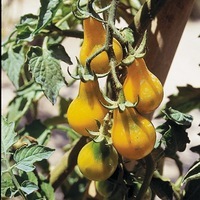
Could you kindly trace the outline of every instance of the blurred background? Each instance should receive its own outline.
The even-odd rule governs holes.
[[[194,87],[200,87],[200,11],[200,0],[196,0],[192,11],[184,30],[169,72],[164,87],[164,91],[165,93],[163,101],[159,108],[154,114],[155,117],[168,100],[168,96],[172,94],[178,94],[177,86],[186,86],[188,83]],[[20,16],[30,13],[37,14],[40,6],[40,0],[2,0],[2,27],[1,31],[2,43],[14,29],[15,24],[19,22]],[[179,154],[181,160],[184,164],[184,174],[194,161],[198,159],[198,155],[193,153],[191,157],[190,147],[200,144],[200,137],[196,134],[200,133],[200,115],[199,110],[194,110],[190,113],[194,119],[192,127],[188,130],[190,141],[185,152]],[[4,115],[7,111],[7,107],[10,101],[14,96],[14,88],[4,72],[1,69],[1,85],[2,89],[1,102],[1,113]],[[61,133],[57,133],[52,136],[48,146],[52,148],[57,148],[50,160],[53,166],[59,161],[63,153],[62,148],[66,143],[65,136]],[[41,119],[56,115],[57,113],[57,105],[53,106],[45,97],[40,102],[40,107],[39,118]],[[76,39],[65,40],[66,50],[71,57],[73,63],[76,63],[75,58],[79,51],[80,40]],[[178,172],[172,160],[166,158],[164,169],[164,175],[175,181],[178,176]],[[62,96],[70,97],[74,98],[77,93],[76,86],[74,83],[74,87],[66,91],[66,88],[62,88],[60,92]],[[153,119],[153,123],[155,127],[161,124],[163,120]],[[66,66],[64,66],[64,74],[66,71]]]

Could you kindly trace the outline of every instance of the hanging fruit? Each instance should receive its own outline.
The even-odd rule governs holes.
[[[97,121],[101,122],[102,124],[103,119],[108,111],[105,107],[102,106],[101,102],[105,102],[104,101],[102,94],[100,90],[99,85],[97,80],[93,81],[83,82],[81,81],[80,83],[78,96],[72,101],[68,109],[67,113],[67,117],[69,124],[75,131],[84,136],[89,136],[89,134],[87,130],[94,131],[98,131]]]
[[[120,109],[115,109],[113,112],[113,124],[111,132],[112,141],[114,146],[119,153],[126,158],[131,159],[137,160],[142,158],[146,156],[153,150],[156,138],[156,132],[154,127],[150,121],[144,117],[139,114],[134,108],[127,108],[123,111],[118,110]]]
[[[105,44],[106,40],[106,31],[103,26],[103,24],[99,21],[91,17],[90,17],[83,20],[84,32],[84,38],[83,43],[80,50],[80,62],[84,67],[86,64],[86,60],[92,55],[96,52],[100,50]],[[109,72],[110,68],[109,63],[109,59],[107,54],[105,50],[99,54],[91,61],[90,66],[93,71],[98,74],[101,74]],[[121,46],[119,42],[114,38],[113,41],[113,47],[117,62],[121,62],[123,55],[123,51]]]
[[[100,142],[91,141],[84,146],[79,153],[77,163],[81,172],[82,172],[84,176],[91,180],[100,181],[108,179],[114,172],[116,170],[118,163],[118,154],[114,147],[110,144],[107,143],[106,140],[103,140]]]
[[[128,70],[127,76],[124,82],[123,87],[124,93],[127,100],[133,103],[139,101],[136,107],[136,108],[139,112],[143,114],[147,114],[153,112],[160,104],[163,98],[163,87],[161,83],[157,77],[149,71],[143,58],[139,58],[141,59],[135,59],[133,63],[129,66],[127,70]]]

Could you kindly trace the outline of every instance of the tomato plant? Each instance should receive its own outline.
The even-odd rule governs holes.
[[[200,189],[200,163],[199,158],[189,165],[185,172],[184,163],[179,157],[180,153],[184,153],[190,142],[191,133],[190,128],[193,124],[193,117],[191,111],[200,109],[200,89],[189,85],[185,87],[178,87],[178,93],[170,96],[167,103],[161,108],[162,103],[165,97],[165,81],[185,25],[189,17],[194,0],[156,0],[112,0],[108,1],[100,0],[76,0],[72,1],[56,0],[41,1],[37,14],[30,13],[22,15],[12,31],[3,39],[2,48],[2,70],[7,76],[14,89],[14,96],[8,104],[5,113],[1,117],[2,131],[1,154],[2,174],[1,195],[2,199],[19,198],[30,200],[41,199],[78,199],[140,200],[147,199],[199,199]],[[176,179],[172,180],[164,174],[165,162],[169,158],[174,161],[179,173]],[[200,155],[199,145],[190,147],[191,152]],[[77,48],[72,41],[68,46],[65,42],[71,39],[80,42]],[[51,105],[47,112],[42,114],[43,109],[48,107],[49,101]],[[60,133],[64,137],[59,142],[57,137]],[[161,120],[157,126],[153,122],[157,119]],[[56,157],[58,152],[62,152],[60,158]],[[59,147],[51,144],[59,143]],[[77,50],[74,56],[73,50]],[[54,108],[57,112],[53,113]]]

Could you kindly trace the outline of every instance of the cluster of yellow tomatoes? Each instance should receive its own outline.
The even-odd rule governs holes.
[[[145,157],[153,150],[156,138],[156,132],[154,127],[151,122],[144,116],[154,111],[161,103],[163,96],[163,88],[158,78],[149,71],[143,58],[137,58],[130,66],[126,66],[127,70],[127,75],[123,84],[123,91],[125,98],[128,102],[134,103],[137,102],[134,107],[127,107],[123,110],[116,108],[112,110],[111,128],[108,132],[107,137],[110,135],[111,143],[105,138],[98,142],[94,140],[90,140],[81,150],[79,153],[77,162],[80,170],[86,178],[96,181],[100,181],[108,179],[114,172],[118,165],[119,155],[125,158],[133,160],[138,160]],[[69,125],[78,133],[84,136],[90,137],[90,131],[98,132],[100,127],[98,125],[97,121],[102,125],[105,117],[110,110],[105,106],[107,103],[99,87],[98,79],[86,81],[87,82],[80,81],[79,91],[77,96],[71,103],[67,112],[67,117]],[[91,17],[83,20],[84,32],[84,38],[80,53],[80,62],[83,67],[86,65],[87,58],[103,47],[106,40],[106,32],[101,22]],[[107,53],[103,51],[93,58],[90,64],[91,70],[98,74],[103,74],[109,72],[110,68],[109,63],[109,59]],[[113,48],[117,62],[120,63],[123,58],[123,50],[119,42],[115,39],[113,39]]]

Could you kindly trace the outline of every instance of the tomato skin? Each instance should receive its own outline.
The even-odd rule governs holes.
[[[137,160],[142,158],[149,154],[152,150],[153,150],[156,138],[156,132],[154,127],[150,121],[142,116],[133,108],[126,108],[125,111],[121,112],[117,109],[114,110],[113,123],[112,129],[111,132],[112,141],[114,146],[119,153],[126,158],[131,159]]]
[[[84,32],[84,38],[83,43],[80,50],[80,62],[84,67],[86,64],[86,60],[105,45],[106,37],[106,31],[103,26],[102,23],[91,17],[88,18],[83,20]],[[91,61],[90,66],[93,71],[98,74],[101,74],[109,72],[110,68],[109,64],[109,60],[106,52],[104,51],[98,55]],[[113,41],[113,47],[116,58],[119,63],[122,59],[123,55],[123,51],[121,46],[119,42],[114,38]]]
[[[107,179],[113,174],[117,167],[118,163],[118,154],[114,147],[111,145],[106,144],[105,141],[99,142],[90,141],[90,142],[85,145],[81,150],[79,153],[77,161],[78,166],[83,175],[87,178],[91,180],[98,181],[106,180]]]
[[[137,102],[139,96],[139,101],[136,107],[138,111],[142,114],[148,114],[152,112],[159,106],[162,101],[163,97],[163,87],[161,83],[157,77],[149,71],[143,58],[139,58],[141,59],[135,59],[135,61],[129,66],[127,70],[128,70],[127,76],[124,82],[123,87],[124,93],[127,100],[131,102]]]
[[[80,82],[79,93],[77,97],[72,101],[69,107],[67,112],[67,116],[68,122],[71,128],[72,128],[78,133],[84,136],[89,136],[88,130],[94,131],[98,131],[98,128],[96,120],[98,120],[101,124],[103,120],[103,119],[108,111],[100,102],[100,101],[104,103],[104,100],[101,91],[100,92],[98,81],[89,81],[85,83],[84,82]]]

